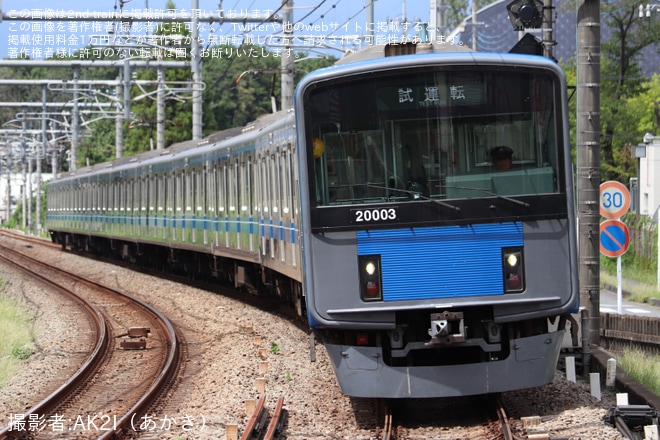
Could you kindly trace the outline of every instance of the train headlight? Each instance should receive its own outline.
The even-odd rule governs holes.
[[[523,252],[521,248],[507,248],[502,250],[503,274],[505,293],[518,293],[524,291],[525,287],[525,283],[523,257]]]
[[[360,291],[361,298],[365,301],[375,301],[382,300],[382,288],[381,265],[380,255],[368,255],[364,256],[358,256]]]

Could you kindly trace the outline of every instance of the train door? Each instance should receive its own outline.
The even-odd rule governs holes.
[[[266,242],[265,226],[268,216],[268,205],[269,201],[268,192],[268,177],[266,157],[267,155],[260,156],[259,165],[259,196],[260,200],[259,219],[260,256],[265,256],[267,247]]]
[[[82,229],[86,231],[89,229],[88,212],[88,185],[89,180],[87,177],[83,182],[81,194],[81,225]]]
[[[275,155],[268,152],[266,158],[267,164],[266,168],[267,196],[267,217],[268,221],[267,230],[267,247],[269,250],[268,255],[270,259],[275,259],[274,227],[274,223],[276,219],[276,193],[277,189],[276,186],[275,167],[274,163],[275,159]]]
[[[142,223],[141,218],[142,214],[140,205],[142,188],[143,183],[140,174],[136,171],[133,179],[133,184],[127,188],[127,192],[130,198],[127,202],[127,208],[126,206],[128,220],[131,231],[130,236],[141,236],[141,232],[140,228]]]
[[[291,143],[287,143],[282,154],[283,172],[282,182],[283,180],[283,204],[282,208],[283,226],[285,231],[284,238],[284,246],[286,251],[285,255],[288,255],[292,265],[296,267],[296,258],[294,244],[293,191],[292,172],[292,160]]]
[[[74,210],[73,210],[75,222],[73,226],[77,229],[81,228],[80,227],[80,191],[80,182],[77,182],[76,186],[75,187],[76,191],[75,192],[74,205]]]
[[[213,220],[215,208],[215,167],[211,161],[206,161],[205,168],[203,175],[203,180],[205,200],[204,203],[205,208],[204,217],[203,240],[204,245],[209,245],[209,232],[210,226],[214,223]]]
[[[106,231],[106,218],[108,198],[106,180],[101,176],[98,181],[99,189],[100,201],[99,216],[99,220],[101,224],[101,231],[104,232]]]
[[[88,198],[87,202],[88,222],[88,231],[95,231],[95,218],[96,196],[96,185],[94,181],[90,178],[88,182]]]
[[[218,168],[219,164],[216,162],[211,162],[209,169],[208,178],[209,178],[208,183],[210,189],[207,193],[209,200],[208,207],[209,215],[212,220],[212,240],[215,246],[219,245],[218,238],[218,226],[219,204],[218,184],[219,172]]]
[[[148,192],[148,185],[141,168],[136,168],[136,177],[135,177],[137,185],[133,189],[133,206],[132,217],[134,225],[134,230],[136,230],[136,235],[141,237],[146,235],[146,215],[147,213],[146,208]]]
[[[186,226],[185,221],[187,212],[189,212],[189,207],[188,200],[186,196],[186,175],[185,171],[182,171],[176,175],[176,203],[177,227],[180,232],[180,241],[184,242],[187,240],[186,233]]]
[[[157,213],[156,208],[158,201],[158,185],[157,176],[155,175],[150,167],[146,175],[148,195],[144,205],[147,207],[146,217],[145,236],[156,238],[157,234]]]
[[[229,247],[229,237],[227,232],[228,228],[228,189],[229,169],[227,160],[223,162],[219,170],[218,183],[218,213],[219,221],[218,244],[223,243],[225,247]]]
[[[244,249],[249,247],[247,233],[247,228],[243,226],[247,215],[246,196],[247,191],[246,190],[245,185],[247,185],[247,166],[244,155],[241,154],[240,158],[236,164],[239,168],[237,174],[238,174],[237,187],[238,192],[237,196],[236,217],[236,237],[237,235],[236,246],[239,249]]]
[[[196,191],[196,169],[188,169],[185,174],[185,213],[186,231],[189,231],[188,236],[185,241],[192,242],[192,243],[196,242],[196,229],[197,223],[196,208],[197,204]]]
[[[114,236],[119,233],[119,229],[117,220],[119,213],[119,183],[111,176],[109,182],[111,190],[112,197],[110,201],[112,203],[109,207],[110,213],[110,220],[111,232]]]
[[[283,146],[282,149],[278,148],[275,160],[276,196],[276,205],[278,232],[276,239],[278,243],[279,253],[278,257],[281,262],[284,262],[286,253],[285,244],[285,233],[284,235],[285,219],[288,217],[284,211],[285,202],[286,172],[286,147]]]
[[[97,231],[97,218],[98,196],[98,184],[94,181],[90,181],[90,231]]]
[[[154,223],[156,227],[155,230],[155,235],[160,231],[160,236],[164,241],[167,237],[167,226],[166,228],[167,220],[167,177],[166,173],[158,173],[155,178],[157,182],[157,188],[156,219]]]
[[[239,212],[238,187],[240,186],[239,177],[239,160],[237,159],[231,163],[229,167],[228,196],[229,196],[228,201],[229,208],[228,217],[228,246],[232,248],[239,248],[238,239],[238,230]]]
[[[245,193],[245,202],[247,223],[248,247],[251,253],[254,253],[254,242],[255,244],[254,236],[255,232],[254,221],[255,197],[255,180],[254,176],[255,164],[254,160],[252,156],[248,156],[246,163],[247,170],[246,168],[245,182],[243,186]]]
[[[167,177],[166,181],[167,189],[167,196],[166,207],[169,218],[170,239],[173,241],[177,241],[176,232],[177,204],[176,179],[176,175],[173,170]]]

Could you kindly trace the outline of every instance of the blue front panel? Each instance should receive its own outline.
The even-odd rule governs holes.
[[[505,247],[521,247],[523,243],[522,223],[495,224],[363,231],[357,233],[359,255],[381,255],[383,297],[384,301],[413,300],[491,295],[500,295],[504,293],[501,249]]]

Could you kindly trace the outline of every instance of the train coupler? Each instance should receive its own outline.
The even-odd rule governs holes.
[[[465,342],[466,338],[464,321],[462,312],[452,312],[447,311],[439,313],[434,313],[430,315],[431,327],[428,332],[432,339],[425,345],[431,345],[444,344],[449,345],[451,344]]]

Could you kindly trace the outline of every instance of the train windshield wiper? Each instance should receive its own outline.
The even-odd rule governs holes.
[[[370,184],[366,184],[366,186],[371,188],[382,189],[393,192],[399,193],[403,193],[409,196],[410,199],[415,200],[424,200],[433,202],[439,205],[449,209],[455,212],[460,212],[461,208],[446,202],[426,196],[421,193],[417,191],[386,187],[377,185]]]
[[[455,189],[476,191],[485,194],[496,197],[499,199],[503,200],[528,208],[530,207],[530,204],[512,197],[507,196],[495,193],[489,190],[484,188],[471,187],[451,186],[450,186],[444,188],[451,188]]]

